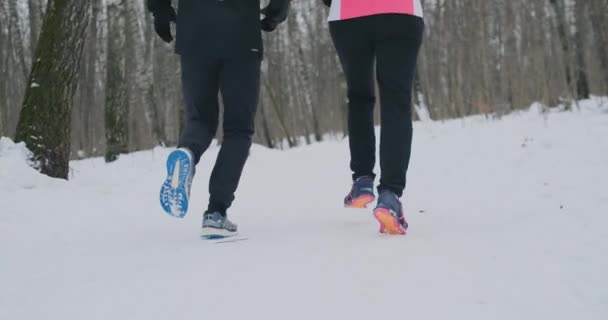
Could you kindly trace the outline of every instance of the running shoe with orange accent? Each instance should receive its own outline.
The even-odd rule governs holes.
[[[380,224],[380,233],[399,235],[405,235],[407,232],[408,224],[404,217],[402,204],[396,194],[386,190],[380,192],[377,206],[374,211],[374,215]]]
[[[374,181],[372,177],[368,176],[364,176],[356,179],[354,182],[350,192],[344,199],[344,206],[347,208],[367,208],[368,204],[372,203],[375,199],[374,190]]]

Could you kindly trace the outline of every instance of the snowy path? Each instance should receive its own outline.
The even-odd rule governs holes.
[[[580,111],[550,113],[543,116],[533,111],[508,116],[499,121],[477,117],[440,123],[417,123],[407,198],[407,214],[411,227],[408,237],[381,237],[369,211],[341,209],[341,201],[350,184],[346,141],[324,143],[283,152],[254,147],[231,215],[249,241],[219,244],[201,241],[197,234],[207,192],[208,176],[217,148],[205,154],[193,186],[194,206],[183,221],[161,215],[157,195],[167,149],[136,153],[108,166],[99,159],[72,162],[74,178],[69,182],[49,180],[24,167],[19,150],[5,139],[0,145],[0,319],[386,319],[608,319],[608,109],[586,101]]]

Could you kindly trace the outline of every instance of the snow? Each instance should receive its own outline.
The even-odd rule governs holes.
[[[68,182],[46,178],[26,166],[27,150],[3,137],[0,144],[0,319],[437,319],[608,319],[608,131],[608,102],[597,99],[582,102],[570,112],[535,108],[494,120],[480,116],[444,122],[416,122],[414,153],[408,183],[406,213],[411,226],[408,237],[380,236],[369,210],[348,210],[341,208],[341,201],[350,186],[346,141],[331,141],[287,151],[275,151],[254,145],[231,215],[248,241],[218,244],[199,240],[198,233],[207,193],[207,182],[218,147],[213,147],[203,158],[193,185],[193,206],[187,218],[179,221],[162,214],[156,197],[164,174],[164,159],[171,150],[163,148],[132,154],[106,166],[100,158],[72,162],[72,179]]]
[[[28,165],[31,153],[26,147],[24,143],[15,144],[10,138],[0,137],[0,204],[2,204],[0,215],[0,221],[10,214],[13,209],[10,205],[8,196],[16,192],[24,192],[27,190],[53,188],[58,185],[66,184],[64,180],[52,179],[39,173]],[[4,226],[0,222],[0,228]]]

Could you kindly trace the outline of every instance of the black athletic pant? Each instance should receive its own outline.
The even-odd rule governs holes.
[[[375,100],[374,65],[375,64],[380,97],[381,115],[380,161],[381,175],[379,190],[389,190],[401,197],[406,183],[406,174],[410,159],[412,139],[412,125],[411,114],[412,88],[418,52],[422,42],[424,23],[422,19],[414,16],[397,14],[383,14],[346,20],[330,22],[330,32],[346,76],[348,91],[348,117],[349,139],[353,179],[363,176],[374,176],[375,156],[374,110]]]
[[[218,127],[218,92],[221,91],[224,109],[223,120],[223,141],[209,183],[210,198],[208,211],[220,211],[223,215],[231,205],[252,143],[252,136],[254,132],[254,120],[259,96],[261,56],[259,52],[247,52],[227,58],[190,56],[181,55],[182,81],[186,115],[186,124],[179,146],[192,150],[197,164],[214,138]]]

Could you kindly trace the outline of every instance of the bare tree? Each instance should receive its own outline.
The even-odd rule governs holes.
[[[128,129],[129,101],[127,93],[126,70],[126,55],[123,49],[126,41],[125,30],[126,12],[124,4],[124,0],[118,0],[108,6],[108,38],[106,91],[105,114],[106,140],[106,151],[105,158],[106,162],[110,162],[114,161],[118,158],[119,154],[128,152]]]
[[[89,16],[90,1],[70,0],[49,0],[38,45],[36,50],[17,129],[16,140],[25,142],[33,153],[33,159],[38,169],[43,173],[53,177],[67,179],[69,170],[70,136],[70,115],[76,84],[76,78],[79,68]]]

